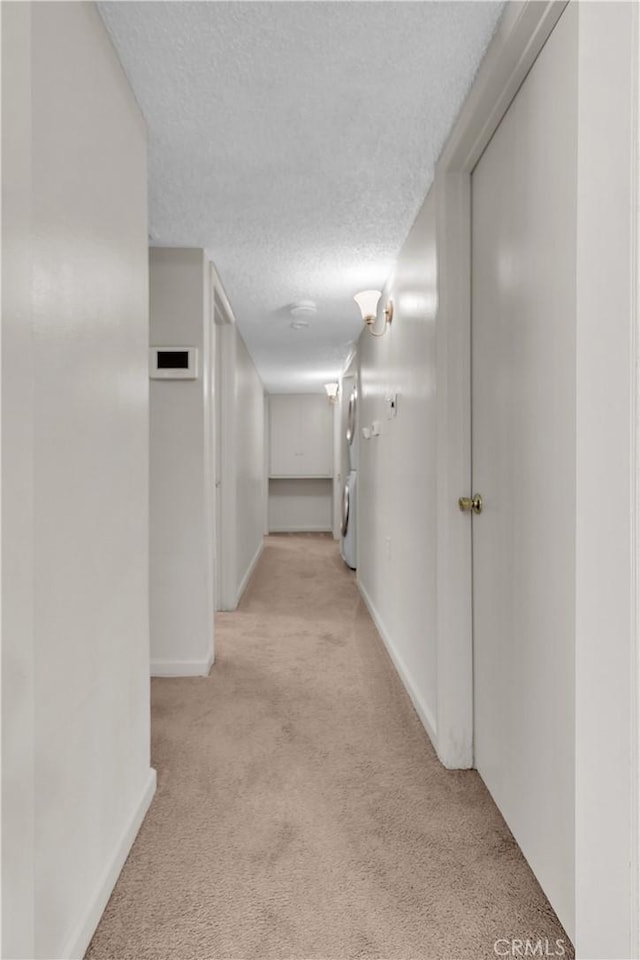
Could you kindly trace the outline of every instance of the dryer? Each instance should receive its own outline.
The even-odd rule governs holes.
[[[357,535],[356,531],[357,517],[357,461],[358,447],[357,424],[357,406],[358,394],[356,381],[351,392],[348,405],[346,435],[349,465],[349,471],[343,492],[342,507],[342,527],[341,554],[348,567],[355,570],[357,565]]]
[[[357,404],[358,396],[357,385],[354,385],[350,395],[348,404],[346,436],[349,464],[349,471],[357,470],[358,466],[357,461],[358,448],[357,427]]]

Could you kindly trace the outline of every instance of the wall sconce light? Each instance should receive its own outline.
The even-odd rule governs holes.
[[[376,332],[373,328],[376,321],[377,313],[377,307],[381,296],[381,292],[376,290],[367,290],[359,293],[354,296],[354,300],[358,305],[362,314],[362,318],[372,336],[380,337],[385,334],[393,319],[393,302],[389,301],[384,311],[385,323],[384,327],[382,331]]]
[[[339,383],[328,383],[323,386],[326,392],[329,400],[329,402],[333,404],[337,402],[339,387]]]

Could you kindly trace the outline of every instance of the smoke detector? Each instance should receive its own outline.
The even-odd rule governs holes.
[[[307,319],[317,313],[317,305],[312,300],[304,300],[292,304],[290,308],[290,315],[296,319]]]
[[[293,319],[290,325],[294,330],[300,330],[309,327],[309,319],[317,313],[317,307],[314,301],[308,300],[303,300],[291,304],[289,311]]]

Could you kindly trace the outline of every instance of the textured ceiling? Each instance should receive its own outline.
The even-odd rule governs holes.
[[[150,231],[153,243],[206,248],[219,271],[246,342],[269,391],[315,391],[337,375],[362,324],[352,294],[366,287],[382,287],[433,178],[434,165],[504,7],[494,2],[141,2],[101,2],[99,6],[150,129]],[[290,303],[310,299],[319,307],[306,330],[291,329]]]

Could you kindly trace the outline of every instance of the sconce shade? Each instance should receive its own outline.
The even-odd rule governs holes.
[[[338,383],[328,383],[324,385],[326,393],[330,400],[335,400],[337,397],[339,387]]]
[[[377,290],[367,290],[356,294],[353,298],[358,305],[362,315],[362,319],[366,322],[368,319],[376,317],[377,307],[381,296],[381,292]]]

